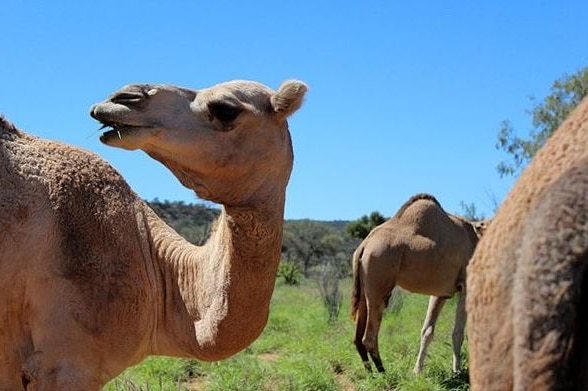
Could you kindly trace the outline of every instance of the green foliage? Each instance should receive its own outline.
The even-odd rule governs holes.
[[[338,318],[342,303],[342,296],[339,287],[339,269],[336,264],[328,262],[324,266],[318,281],[320,294],[328,315],[328,323],[334,323]]]
[[[475,204],[473,203],[466,204],[464,201],[460,201],[460,206],[463,212],[462,214],[464,218],[465,218],[470,221],[480,221],[485,219],[485,218],[484,214],[480,214],[477,209]]]
[[[346,231],[350,236],[361,240],[365,238],[373,228],[385,222],[386,218],[377,211],[373,211],[369,216],[365,215],[358,219],[349,223],[346,227]]]
[[[469,390],[467,371],[461,375],[453,375],[451,368],[452,352],[450,343],[455,311],[455,300],[449,300],[439,318],[435,332],[435,338],[430,347],[423,375],[416,377],[412,372],[418,351],[421,327],[426,313],[428,296],[402,292],[402,309],[385,311],[379,336],[380,350],[387,372],[383,374],[366,372],[352,342],[354,325],[346,316],[329,323],[325,321],[325,310],[315,283],[309,280],[302,279],[299,286],[290,286],[278,281],[272,300],[269,321],[262,335],[248,348],[227,360],[214,363],[199,362],[194,360],[163,358],[150,358],[139,366],[129,369],[108,385],[106,389],[110,391],[161,390],[201,390],[206,391],[217,390],[238,391],[257,390],[264,391],[351,390],[360,391],[405,390],[409,391],[426,390]],[[350,279],[340,280],[340,291],[349,293],[351,286]],[[349,297],[342,295],[341,311],[349,313]],[[398,300],[394,296],[392,303]]]
[[[327,262],[334,262],[338,264],[340,275],[345,276],[350,275],[350,255],[358,244],[357,240],[346,234],[345,229],[348,222],[344,221],[334,221],[324,222],[305,219],[307,220],[285,220],[282,247],[282,259],[297,266],[304,276],[308,277]],[[168,224],[189,241],[198,245],[205,243],[221,210],[204,204],[189,204],[179,201],[160,201],[156,199],[148,203],[152,209]],[[297,278],[295,271],[289,264],[283,272],[289,275],[281,274],[285,278]]]
[[[319,268],[327,262],[335,260],[341,265],[342,273],[350,274],[350,256],[357,244],[356,240],[346,235],[342,228],[344,225],[339,222],[323,222],[305,219],[306,220],[294,220],[286,221],[284,225],[284,229],[282,249],[282,258],[289,261],[298,263],[300,265],[303,275],[308,278]]]
[[[530,112],[533,126],[527,138],[517,136],[509,121],[503,121],[500,127],[496,147],[504,151],[511,156],[510,160],[499,163],[497,170],[501,176],[518,174],[576,106],[588,93],[588,66],[569,76],[565,76],[554,82],[551,94],[546,97],[542,103],[536,105]]]
[[[181,201],[167,201],[162,202],[156,199],[148,203],[155,213],[187,240],[194,244],[201,245],[208,239],[213,223],[220,213],[219,209],[208,206],[204,204],[187,204]]]
[[[277,276],[283,278],[284,282],[288,285],[294,286],[299,284],[302,277],[302,274],[300,268],[296,263],[289,261],[282,261],[279,266]]]
[[[325,252],[321,242],[322,238],[332,232],[330,228],[325,225],[315,221],[306,219],[286,222],[284,226],[284,236],[282,249],[286,259],[296,260],[300,263],[304,276],[309,277],[311,267],[317,264]]]
[[[105,391],[140,391],[153,389],[164,390],[183,390],[182,385],[191,379],[196,378],[202,375],[202,371],[197,361],[193,360],[169,358],[167,357],[150,357],[144,361],[141,365],[133,367],[129,369],[112,381],[105,387]]]
[[[232,360],[234,365],[225,365],[221,362],[212,364],[213,369],[210,373],[207,383],[206,391],[225,391],[229,390],[250,391],[257,391],[266,389],[265,384],[267,380],[271,375],[267,364],[259,360],[251,359],[245,355],[241,355]]]
[[[395,314],[399,313],[402,309],[404,304],[405,296],[406,295],[405,291],[401,288],[397,286],[392,292],[390,299],[389,298],[388,310]]]

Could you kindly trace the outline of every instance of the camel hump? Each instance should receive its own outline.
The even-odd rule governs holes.
[[[400,207],[398,211],[394,217],[399,218],[405,212],[407,208],[416,202],[422,200],[427,200],[432,202],[436,204],[440,209],[444,211],[441,205],[437,199],[433,195],[426,193],[419,193],[412,196]]]

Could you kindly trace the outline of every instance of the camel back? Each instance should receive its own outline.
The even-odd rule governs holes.
[[[353,284],[351,296],[351,319],[356,320],[361,294],[361,282],[359,270],[361,257],[362,257],[364,249],[364,242],[362,242],[353,254]],[[428,200],[433,202],[443,211],[444,211],[437,199],[433,195],[426,193],[419,193],[412,196],[403,204],[392,218],[393,219],[400,218],[402,215],[411,205],[420,200]],[[365,238],[369,237],[369,235]]]
[[[397,218],[401,217],[404,212],[405,212],[407,208],[417,201],[422,200],[428,200],[434,202],[440,209],[444,211],[441,205],[438,201],[433,195],[426,193],[420,193],[414,195],[407,200],[399,209],[393,218]]]

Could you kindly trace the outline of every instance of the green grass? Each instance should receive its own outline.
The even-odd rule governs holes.
[[[403,295],[401,305],[392,307],[384,316],[379,336],[380,352],[387,372],[382,374],[366,372],[352,342],[354,326],[349,317],[349,304],[350,280],[345,280],[340,284],[345,296],[338,321],[329,324],[327,311],[322,303],[317,284],[311,281],[304,281],[298,286],[288,286],[278,283],[273,296],[269,322],[260,338],[246,350],[225,361],[214,363],[207,363],[191,360],[156,357],[149,358],[140,365],[129,369],[107,385],[106,390],[135,391],[157,390],[256,391],[320,391],[340,390],[347,391],[405,390],[409,391],[468,390],[467,375],[455,376],[451,370],[451,334],[455,309],[455,301],[447,303],[440,317],[425,365],[424,374],[415,377],[412,372],[419,346],[420,331],[426,311],[428,298],[422,295],[408,294]]]

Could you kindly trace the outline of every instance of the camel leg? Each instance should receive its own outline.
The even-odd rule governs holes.
[[[420,347],[416,363],[414,369],[415,374],[419,374],[422,370],[427,349],[429,344],[433,338],[435,325],[442,308],[447,298],[443,297],[431,296],[429,300],[428,310],[421,333],[421,340]]]
[[[458,374],[461,370],[461,348],[463,343],[466,318],[466,313],[465,304],[466,296],[465,289],[462,289],[458,294],[458,300],[457,304],[454,328],[452,336],[453,354],[453,372]]]
[[[29,391],[43,391],[60,390],[75,391],[79,390],[92,391],[100,390],[106,379],[110,377],[105,368],[108,358],[103,356],[94,343],[94,336],[72,316],[68,307],[57,304],[51,306],[44,305],[40,300],[31,300],[31,318],[35,320],[30,326],[31,345],[24,358],[20,375],[23,388]],[[53,291],[48,291],[53,293],[53,297],[58,297],[60,293]],[[56,304],[66,300],[55,300]]]
[[[379,372],[385,372],[379,352],[378,341],[378,335],[385,306],[384,300],[381,296],[374,299],[370,299],[368,296],[367,301],[367,322],[364,335],[362,341],[376,367]]]
[[[355,332],[354,343],[359,354],[366,369],[371,373],[371,368],[368,356],[367,350],[362,340],[366,329],[367,311],[366,301],[362,298],[359,304],[356,321],[356,328]]]
[[[99,391],[104,384],[104,379],[99,377],[107,375],[101,370],[94,374],[94,370],[101,367],[98,355],[92,354],[93,350],[87,340],[60,338],[55,338],[48,343],[41,343],[36,347],[36,351],[29,354],[22,367],[20,377],[23,389],[30,391],[51,391],[55,390],[82,391]]]
[[[23,375],[22,382],[23,386],[26,386],[25,390],[30,391],[49,391],[60,390],[83,391],[100,391],[103,384],[94,380],[84,379],[80,376],[71,376],[73,369],[60,369],[42,378],[31,380],[27,378]]]
[[[80,390],[96,391],[100,390],[103,384],[98,379],[94,378],[79,365],[76,365],[67,358],[62,359],[58,361],[39,351],[28,358],[21,375],[22,385],[25,390],[36,391],[69,390],[74,391]]]
[[[9,356],[5,353],[4,357],[0,357],[0,391],[18,390],[22,390],[23,388],[21,380],[21,364],[14,353],[8,353],[14,355]],[[8,339],[4,339],[0,337],[0,347],[8,346]]]

